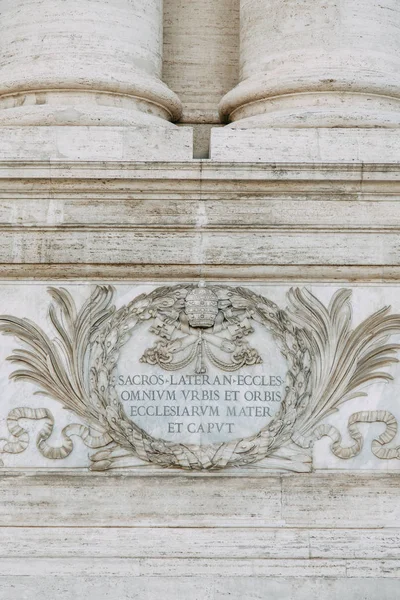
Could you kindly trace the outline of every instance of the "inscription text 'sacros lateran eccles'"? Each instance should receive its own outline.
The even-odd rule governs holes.
[[[389,447],[397,432],[397,419],[387,410],[357,412],[350,417],[348,428],[352,443],[344,446],[338,429],[324,422],[343,402],[364,394],[363,385],[377,379],[392,380],[390,373],[385,369],[395,362],[398,346],[389,340],[400,331],[400,317],[385,307],[352,329],[351,292],[346,289],[336,291],[327,307],[306,288],[292,288],[287,295],[287,308],[282,307],[245,287],[182,285],[160,287],[147,294],[142,294],[118,309],[114,305],[114,289],[110,286],[97,286],[87,301],[78,309],[71,294],[63,288],[48,288],[52,299],[48,314],[57,338],[52,339],[32,321],[11,316],[0,317],[0,331],[19,339],[23,345],[8,359],[21,366],[10,376],[16,380],[27,380],[78,417],[81,422],[64,427],[61,445],[51,444],[55,418],[48,408],[15,407],[7,417],[9,436],[0,441],[0,453],[4,456],[24,452],[30,443],[29,433],[23,426],[22,419],[42,420],[36,446],[47,459],[65,459],[73,450],[73,437],[78,435],[91,450],[91,469],[101,471],[118,466],[121,457],[144,461],[159,466],[195,470],[212,470],[245,466],[265,459],[295,471],[302,455],[310,458],[313,444],[324,436],[331,438],[331,451],[342,460],[356,456],[362,450],[363,440],[358,423],[384,422],[386,430],[372,442],[372,453],[380,459],[400,458],[400,448]],[[122,357],[127,348],[138,347],[139,331],[145,332],[147,344],[132,362],[132,373],[120,369]],[[285,372],[266,370],[264,341],[271,340]],[[246,436],[235,436],[237,422],[242,418],[259,420],[260,428]]]

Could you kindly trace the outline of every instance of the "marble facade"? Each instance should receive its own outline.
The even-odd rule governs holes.
[[[395,0],[269,0],[13,0],[0,0],[0,459],[0,600],[71,598],[235,600],[293,599],[397,600],[399,586],[400,356],[400,203],[399,83],[400,9]]]

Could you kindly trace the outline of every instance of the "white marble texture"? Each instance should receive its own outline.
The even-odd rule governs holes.
[[[62,428],[73,422],[82,422],[79,418],[64,409],[54,400],[35,395],[36,387],[28,382],[9,382],[8,377],[15,367],[6,361],[13,349],[21,346],[20,342],[8,336],[2,336],[0,348],[0,378],[2,390],[0,421],[0,436],[6,436],[6,419],[10,410],[24,406],[35,408],[47,407],[55,416],[55,430],[50,442],[57,445]],[[375,382],[360,388],[369,396],[351,400],[342,405],[339,411],[323,421],[335,425],[342,434],[344,445],[352,445],[347,433],[348,418],[357,411],[389,411],[400,420],[400,411],[397,400],[400,388],[400,365],[392,365],[388,369],[395,379],[389,383]],[[53,339],[54,333],[50,326],[47,315],[50,298],[46,291],[47,283],[2,283],[0,290],[0,315],[9,314],[19,317],[26,317],[41,326]],[[371,453],[371,442],[385,430],[382,424],[359,425],[365,440],[363,450],[359,455],[349,460],[337,459],[330,451],[330,441],[325,439],[316,443],[313,454],[314,469],[355,470],[377,470],[400,471],[400,461],[395,459],[387,461],[379,459]],[[23,454],[2,456],[7,469],[46,468],[80,468],[88,466],[88,450],[78,438],[74,438],[76,447],[68,458],[58,461],[43,458],[36,447],[34,439],[40,428],[40,423],[29,423],[23,420],[32,436],[29,448]],[[353,285],[352,289],[353,327],[384,306],[392,306],[392,312],[400,312],[399,285]],[[144,323],[133,335],[122,350],[117,372],[125,377],[129,374],[156,375],[171,375],[160,368],[138,363],[142,352],[156,340],[155,336],[148,332],[149,323]],[[189,435],[187,431],[168,432],[162,418],[142,417],[132,419],[151,435],[180,443],[209,443],[215,441],[226,441],[234,437],[223,430],[218,434],[215,430],[206,434]],[[284,370],[286,362],[271,339],[259,331],[248,339],[261,353],[265,361],[264,365],[242,368],[236,375],[271,373],[279,374]],[[286,294],[291,286],[285,285],[247,284],[251,289],[276,302],[282,309],[287,305]],[[141,293],[149,293],[156,284],[117,284],[116,303],[118,307],[126,304]],[[265,420],[256,418],[234,419],[236,437],[244,437],[255,433],[266,424]],[[326,305],[339,286],[331,284],[310,284],[306,287]],[[72,283],[65,285],[79,304],[87,298],[94,284],[84,283]],[[189,419],[199,425],[209,423],[208,416]],[[199,392],[211,386],[195,385],[188,386]],[[202,405],[218,405],[223,410],[224,402],[206,402]],[[193,368],[188,368],[175,374],[193,374]],[[135,388],[129,385],[116,387],[120,391]],[[400,443],[398,435],[389,446],[394,447]],[[159,401],[160,407],[171,402]],[[142,388],[153,389],[158,387],[149,385]],[[391,340],[400,342],[399,335]],[[225,386],[219,386],[221,396]],[[146,399],[141,405],[150,405]],[[247,386],[246,390],[252,390],[254,386]],[[255,467],[264,468],[262,462]],[[179,390],[178,386],[167,388]],[[218,373],[210,372],[210,376]],[[216,422],[220,419],[210,419]]]

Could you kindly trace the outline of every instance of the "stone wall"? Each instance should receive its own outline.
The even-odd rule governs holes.
[[[397,600],[399,593],[399,461],[400,221],[398,48],[400,44],[400,9],[394,0],[325,1],[207,0],[112,0],[0,2],[0,383],[0,599],[43,598],[245,600],[283,599],[288,600]]]

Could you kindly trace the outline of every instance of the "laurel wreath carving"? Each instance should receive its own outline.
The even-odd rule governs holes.
[[[54,341],[39,327],[29,320],[8,316],[0,317],[0,332],[19,338],[25,347],[14,351],[9,360],[21,366],[10,376],[15,380],[27,380],[39,387],[40,393],[50,396],[83,420],[88,425],[68,425],[63,432],[63,443],[58,448],[49,444],[54,422],[50,411],[46,409],[16,408],[9,414],[7,423],[11,438],[2,440],[1,453],[22,453],[29,445],[29,434],[20,424],[21,418],[44,420],[44,425],[38,435],[37,446],[45,457],[55,459],[66,458],[73,450],[72,436],[79,436],[89,448],[99,450],[91,457],[93,470],[107,470],[121,454],[130,455],[159,466],[195,470],[208,470],[247,465],[271,456],[280,449],[293,443],[302,448],[309,448],[324,435],[332,439],[331,449],[336,456],[346,459],[356,455],[362,450],[363,438],[357,427],[358,423],[384,422],[387,430],[372,443],[372,452],[380,459],[400,458],[400,448],[387,448],[397,433],[397,421],[391,413],[386,411],[359,412],[351,417],[348,428],[354,443],[351,447],[342,447],[340,431],[321,422],[344,402],[366,394],[359,389],[366,383],[378,379],[389,381],[393,377],[383,369],[398,361],[395,356],[400,346],[389,342],[390,336],[400,333],[400,315],[389,315],[390,308],[384,308],[368,318],[355,329],[351,328],[351,290],[338,290],[327,308],[307,289],[292,288],[288,294],[288,307],[285,311],[266,298],[242,287],[213,286],[213,290],[229,300],[232,309],[230,318],[235,321],[235,310],[245,311],[248,318],[260,324],[270,331],[288,365],[284,398],[277,413],[269,424],[256,434],[244,439],[201,446],[176,443],[154,438],[127,417],[115,387],[115,377],[120,351],[140,324],[155,317],[163,310],[173,310],[195,286],[190,284],[157,288],[151,293],[142,295],[117,310],[113,304],[114,291],[111,286],[97,286],[88,301],[78,310],[70,293],[64,289],[49,288],[52,299],[48,315],[58,337]]]

